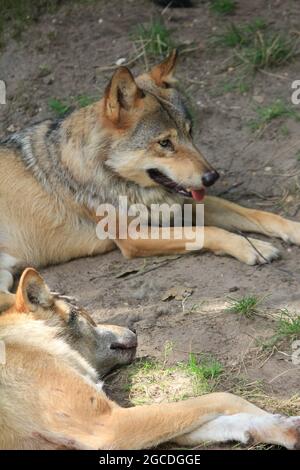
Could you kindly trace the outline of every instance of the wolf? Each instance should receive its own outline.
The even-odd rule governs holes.
[[[250,265],[269,262],[278,257],[279,251],[268,242],[246,237],[234,232],[254,232],[273,237],[278,237],[287,242],[300,245],[300,224],[270,213],[243,207],[213,196],[205,196],[205,189],[215,183],[219,175],[193,142],[192,120],[182,97],[174,84],[174,71],[178,53],[174,51],[165,60],[135,79],[128,68],[122,66],[116,70],[101,100],[58,120],[46,120],[9,136],[0,142],[0,291],[10,291],[14,274],[29,265],[36,267],[65,262],[71,259],[104,253],[118,247],[126,258],[186,252],[188,239],[175,237],[176,227],[171,228],[171,240],[159,238],[136,239],[131,236],[99,239],[96,234],[97,208],[102,204],[110,204],[117,208],[119,195],[126,196],[129,204],[142,204],[149,209],[155,204],[179,205],[192,204],[194,210],[204,202],[204,227],[194,227],[195,243],[199,232],[204,233],[204,241],[193,248],[231,256]]]
[[[123,408],[106,396],[99,379],[117,365],[127,364],[134,358],[137,344],[135,333],[125,328],[95,324],[86,311],[75,309],[64,300],[52,294],[39,273],[31,268],[27,268],[22,275],[15,294],[0,292],[0,341],[5,351],[5,360],[0,361],[0,449],[29,449],[34,450],[49,449],[145,449],[170,440],[181,446],[195,446],[204,441],[216,441],[223,442],[235,440],[245,443],[260,442],[279,444],[289,449],[300,448],[300,417],[285,417],[268,413],[239,397],[223,392],[209,394],[179,402]]]

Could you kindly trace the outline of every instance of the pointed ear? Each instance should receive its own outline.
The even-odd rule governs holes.
[[[36,310],[37,306],[44,307],[50,307],[53,303],[53,298],[48,287],[43,279],[37,271],[32,268],[27,268],[23,273],[20,279],[16,294],[15,305],[17,311],[22,312],[28,312]]]
[[[172,77],[175,69],[178,56],[178,52],[175,48],[168,57],[164,61],[157,65],[152,68],[150,72],[150,77],[153,79],[157,86],[161,87],[170,84],[176,80]]]
[[[121,118],[121,114],[122,110],[128,112],[137,105],[137,101],[143,97],[143,92],[138,87],[133,76],[127,67],[119,67],[114,74],[105,92],[105,113],[108,118],[115,123],[119,122]]]

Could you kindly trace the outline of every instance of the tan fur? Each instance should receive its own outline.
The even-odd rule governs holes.
[[[0,366],[0,449],[138,449],[150,447],[169,440],[182,445],[196,445],[206,439],[225,441],[235,439],[245,443],[250,440],[280,444],[292,449],[300,443],[300,418],[285,418],[271,415],[240,398],[227,393],[215,393],[177,403],[162,404],[125,409],[108,399],[97,382],[97,371],[88,363],[83,342],[79,351],[74,349],[76,342],[72,343],[72,324],[69,320],[69,306],[60,300],[54,298],[38,273],[28,268],[23,274],[16,295],[1,293],[0,301],[0,340],[4,342],[6,351],[6,363]],[[117,327],[108,327],[123,340],[124,330]],[[82,340],[88,343],[90,339],[87,333]],[[103,355],[103,364],[108,359]],[[70,334],[68,342],[68,329]]]

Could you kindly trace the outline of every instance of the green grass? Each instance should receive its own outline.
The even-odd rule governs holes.
[[[50,99],[48,105],[49,103],[49,108],[58,116],[60,117],[64,115],[70,110],[71,106],[68,104],[60,100],[56,99]]]
[[[208,357],[204,356],[199,361],[193,353],[190,353],[189,358],[187,364],[183,366],[189,373],[194,375],[197,379],[202,381],[205,380],[212,380],[217,378],[223,371],[223,366],[216,360],[213,357],[209,356]]]
[[[245,296],[240,299],[235,299],[229,298],[229,300],[230,306],[225,310],[228,312],[235,313],[243,317],[250,318],[251,318],[257,313],[257,309],[258,305],[261,301],[262,300],[253,295],[249,295],[251,296]]]
[[[195,354],[190,353],[187,362],[183,362],[168,366],[165,360],[163,363],[156,360],[146,359],[137,361],[128,368],[128,376],[125,387],[129,394],[130,402],[135,405],[165,401],[177,401],[188,398],[211,392],[216,386],[220,377],[223,372],[223,367],[217,360],[210,356],[202,355],[197,359]]]
[[[250,90],[250,86],[246,81],[237,79],[239,80],[234,80],[222,83],[223,84],[218,85],[216,92],[216,94],[222,94],[232,92],[237,92],[241,94],[246,93]]]
[[[267,28],[267,24],[264,18],[258,17],[257,17],[245,25],[245,31],[251,33],[256,33],[257,31],[264,30]]]
[[[285,36],[279,33],[275,33],[269,34],[258,31],[250,43],[244,48],[240,52],[236,52],[236,55],[240,62],[248,66],[254,70],[262,69],[268,67],[274,67],[282,65],[290,61],[295,56],[296,50],[296,41],[287,36]]]
[[[267,106],[259,106],[256,110],[257,114],[257,118],[249,121],[250,128],[254,131],[259,131],[264,129],[267,124],[276,119],[284,117],[293,119],[300,122],[300,112],[296,111],[292,106],[287,105],[280,100],[276,100],[276,101]]]
[[[223,96],[225,94],[235,92],[235,93],[244,94],[250,91],[252,84],[247,77],[239,76],[231,78],[233,79],[229,80],[220,80],[216,85],[216,86],[209,91],[210,95],[213,97]]]
[[[224,31],[211,38],[212,45],[224,47],[229,47],[234,49],[234,56],[236,64],[246,66],[248,70],[253,71],[260,69],[279,66],[292,60],[297,53],[297,48],[299,41],[297,41],[289,35],[272,31],[268,29],[266,21],[262,18],[258,18],[243,25],[239,25],[231,23],[225,27]]]
[[[138,51],[144,50],[144,53],[152,57],[162,56],[166,55],[174,48],[174,44],[172,40],[170,31],[167,29],[162,20],[153,20],[149,23],[140,25],[132,32],[131,37],[134,42],[136,47]]]
[[[280,319],[279,319],[277,328],[278,330],[278,334],[280,338],[284,338],[289,337],[296,338],[300,337],[300,315],[291,314],[287,309],[283,309],[282,311],[281,309]]]
[[[233,47],[246,45],[249,43],[249,39],[244,30],[236,25],[235,24],[231,24],[227,26],[225,31],[217,36],[215,40],[216,44],[223,45],[221,46]]]
[[[239,25],[232,23],[226,26],[225,30],[221,33],[212,38],[212,43],[219,46],[231,47],[233,48],[238,46],[242,47],[247,46],[253,41],[253,36],[256,32],[260,30],[264,30],[267,26],[264,19],[258,18],[244,25]]]
[[[79,108],[85,107],[90,105],[96,101],[97,101],[97,97],[86,95],[79,95],[75,97],[71,97],[67,100],[61,100],[53,98],[49,100],[48,104],[50,109],[59,117],[63,116],[70,111],[72,107]]]
[[[218,14],[224,15],[231,14],[235,12],[237,6],[237,2],[234,0],[212,0],[210,4],[210,9],[214,12]]]
[[[282,309],[280,312],[280,316],[276,323],[276,330],[274,334],[270,337],[261,343],[262,348],[266,350],[271,350],[277,345],[283,342],[284,340],[289,339],[292,341],[300,338],[300,315],[295,313],[291,313],[288,309]]]
[[[299,161],[300,163],[300,150],[299,150],[296,152],[296,156],[295,154],[297,161]]]
[[[94,102],[98,99],[93,96],[84,95],[80,95],[76,97],[75,96],[75,100],[77,104],[80,108],[88,106],[94,103]]]

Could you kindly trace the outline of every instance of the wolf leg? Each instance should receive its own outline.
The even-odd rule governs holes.
[[[291,449],[297,448],[300,443],[300,417],[289,418],[269,414],[243,399],[228,393],[214,393],[181,402],[156,405],[141,406],[127,409],[115,408],[112,413],[110,427],[113,431],[113,440],[107,443],[110,449],[142,449],[151,447],[167,441],[171,441],[183,445],[197,445],[206,440],[217,442],[236,440],[246,443],[250,441],[279,444]]]
[[[236,439],[246,443],[250,440],[283,445],[289,449],[296,448],[300,443],[300,418],[280,418],[269,414],[239,397],[228,393],[213,393],[175,403],[167,403],[123,408],[112,402],[97,387],[63,366],[51,357],[48,364],[46,373],[35,366],[30,372],[30,385],[35,385],[39,392],[37,396],[38,403],[34,402],[34,411],[37,405],[42,414],[41,420],[34,415],[36,421],[29,420],[31,428],[26,425],[23,429],[23,444],[14,440],[14,436],[1,434],[2,448],[70,448],[111,450],[116,449],[144,449],[169,441],[192,445],[199,444],[205,439],[220,441]],[[9,413],[17,413],[19,408],[9,407]],[[21,417],[24,412],[24,403],[21,408]],[[49,382],[49,366],[52,378]]]
[[[278,215],[263,211],[253,209],[245,208],[236,204],[217,197],[207,196],[205,199],[205,210],[204,214],[205,220],[205,225],[212,225],[229,230],[237,230],[249,232],[260,233],[272,237],[276,237],[288,242],[300,245],[300,223],[288,220]]]
[[[153,256],[180,253],[186,253],[191,250],[208,250],[220,255],[229,255],[245,263],[250,265],[267,263],[278,257],[279,253],[277,249],[270,244],[266,242],[241,236],[216,227],[193,227],[193,238],[188,238],[181,234],[181,228],[175,227],[170,229],[170,235],[169,239],[163,239],[161,228],[158,239],[153,239],[149,229],[149,237],[146,239],[133,239],[128,236],[126,239],[117,239],[115,242],[122,252],[124,256],[128,258]]]

